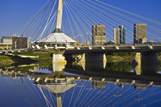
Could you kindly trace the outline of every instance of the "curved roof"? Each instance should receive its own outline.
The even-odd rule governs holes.
[[[65,34],[63,33],[52,33],[42,39],[37,42],[55,42],[64,43],[68,42],[69,43],[74,42],[76,41],[72,39]]]
[[[63,93],[75,86],[77,85],[75,84],[61,84],[59,85],[38,85],[41,86],[41,87],[46,89],[53,93]]]

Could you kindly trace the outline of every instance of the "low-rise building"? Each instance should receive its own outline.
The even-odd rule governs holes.
[[[1,43],[12,44],[12,37],[6,36],[2,36]]]
[[[12,44],[8,43],[10,44],[6,43],[0,43],[0,50],[11,50],[12,48]]]
[[[28,48],[29,47],[29,43],[27,37],[16,37],[15,33],[13,36],[14,37],[4,36],[2,37],[0,45],[0,49],[13,49]]]

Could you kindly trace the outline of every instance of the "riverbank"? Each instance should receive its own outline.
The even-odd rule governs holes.
[[[13,64],[14,62],[10,57],[6,56],[0,55],[0,67],[7,66],[9,66]]]
[[[136,52],[112,52],[107,54],[106,55],[107,61],[115,61],[113,62],[122,61],[131,61],[135,58]],[[159,60],[161,61],[161,53],[157,53],[158,59]]]
[[[40,66],[44,67],[51,66],[52,64],[52,55],[51,53],[43,52],[22,52],[18,53],[14,53],[17,55],[32,56],[39,56],[36,58],[37,57],[33,58],[28,58],[12,57],[0,55],[0,67],[13,65],[14,64],[32,63],[35,62],[39,63]],[[113,62],[128,61],[132,61],[134,58],[136,53],[132,52],[131,53],[129,52],[117,52],[119,53],[115,52],[110,53],[106,54],[107,61]],[[159,61],[160,59],[161,61],[161,53],[157,53]]]
[[[22,52],[18,53],[18,52],[14,54],[18,55],[31,56],[37,56],[39,57],[31,58],[33,57],[29,58],[25,58],[17,57],[8,56],[0,55],[0,67],[2,67],[14,65],[26,64],[37,63],[42,67],[44,67],[51,66],[52,64],[52,58],[51,53],[34,52]]]
[[[51,66],[52,62],[52,57],[51,53],[43,52],[21,52],[19,53],[14,53],[17,55],[32,56],[37,56],[37,58],[30,58],[33,60],[37,61],[39,65],[39,66],[44,67]]]
[[[131,61],[135,58],[132,56],[126,56],[128,57],[124,56],[108,56],[107,54],[106,59],[107,57],[107,61],[117,62],[124,61]]]
[[[36,63],[37,61],[32,59],[26,58],[22,58],[18,57],[8,56],[0,55],[0,67],[4,67],[14,65],[18,65],[25,64]]]

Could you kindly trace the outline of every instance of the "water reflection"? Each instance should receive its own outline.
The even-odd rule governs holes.
[[[70,77],[67,78],[64,73],[65,72],[60,71],[62,72],[58,72],[59,71],[49,74],[36,75],[33,79],[35,81],[35,85],[36,83],[40,88],[41,91],[44,95],[44,93],[41,88],[43,88],[49,91],[55,95],[57,107],[62,107],[62,105],[61,94],[65,92],[70,89],[76,85],[74,81],[74,78]]]
[[[112,106],[146,106],[151,105],[156,106],[161,104],[161,98],[160,100],[161,90],[161,75],[156,73],[156,71],[149,75],[150,74],[143,73],[144,69],[139,65],[138,69],[140,73],[139,75],[129,71],[133,70],[132,62],[108,62],[106,66],[97,63],[85,64],[78,63],[58,64],[52,65],[52,73],[45,73],[46,71],[44,68],[44,72],[39,72],[40,66],[36,64],[30,65],[23,65],[15,67],[8,67],[0,69],[1,74],[0,81],[1,85],[0,94],[5,96],[0,97],[0,105],[5,106],[17,106],[20,104],[17,102],[21,102],[21,106],[41,106],[46,107],[46,106],[50,107],[55,106],[62,107],[60,106],[66,107],[79,106],[86,107],[90,106],[94,107],[97,106],[101,107]],[[17,103],[7,103],[11,98],[15,98],[13,101]],[[138,72],[136,68],[135,66],[135,72]],[[96,65],[100,66],[96,69],[93,69],[98,66]],[[6,95],[3,94],[6,90]],[[95,65],[96,67],[91,68]],[[51,68],[48,69],[51,70]]]

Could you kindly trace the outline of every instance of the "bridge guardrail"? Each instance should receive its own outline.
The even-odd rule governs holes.
[[[153,46],[161,46],[161,43],[156,43],[152,44],[124,44],[114,45],[116,44],[112,45],[86,45],[76,46],[77,47],[81,47],[79,48],[84,47],[107,47],[120,46],[150,46],[148,45]]]

